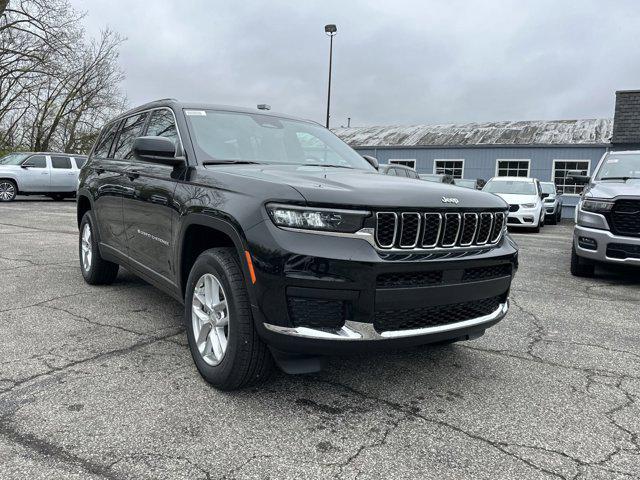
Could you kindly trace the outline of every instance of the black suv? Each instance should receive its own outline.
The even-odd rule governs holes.
[[[331,133],[314,122],[253,110],[163,100],[147,104],[121,115],[104,127],[79,178],[78,201],[79,249],[82,274],[91,285],[114,282],[120,264],[184,303],[188,341],[196,366],[205,379],[220,389],[235,389],[267,378],[274,361],[286,372],[317,371],[324,355],[472,339],[503,318],[507,311],[510,284],[517,265],[517,247],[505,231],[506,203],[497,196],[472,190],[378,174],[374,166]]]

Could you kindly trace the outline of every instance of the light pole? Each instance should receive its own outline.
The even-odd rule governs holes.
[[[333,24],[325,25],[325,32],[330,38],[330,44],[329,67],[328,87],[327,102],[326,125],[327,130],[329,128],[330,108],[331,87],[332,65],[332,52],[333,38],[337,32],[337,26]]]

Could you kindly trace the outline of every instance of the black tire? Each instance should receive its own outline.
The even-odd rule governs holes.
[[[557,222],[557,215],[555,212],[550,216],[549,216],[547,221],[546,216],[545,217],[545,222],[548,222],[549,225],[555,225]]]
[[[52,194],[50,197],[55,201],[63,201],[66,197],[66,195],[62,194]]]
[[[200,374],[206,381],[218,389],[227,391],[239,389],[264,382],[269,378],[273,370],[273,359],[267,346],[260,338],[255,328],[248,294],[236,250],[232,248],[213,248],[202,253],[196,260],[191,270],[186,287],[184,320],[189,344],[193,359]],[[213,275],[220,283],[225,293],[228,309],[229,324],[227,346],[223,357],[217,365],[211,365],[205,361],[196,344],[192,315],[192,303],[197,282],[207,273]]]
[[[96,231],[94,218],[92,212],[88,211],[84,215],[80,225],[79,244],[79,259],[81,272],[86,282],[92,285],[107,285],[114,282],[118,273],[119,265],[105,260],[101,257],[95,233]],[[83,260],[83,234],[85,230],[85,225],[87,225],[91,233],[89,242],[91,250],[91,258],[88,269],[86,269]]]
[[[538,225],[532,229],[533,233],[539,233],[541,228],[541,226],[539,222]]]
[[[557,213],[556,220],[556,224],[560,224],[562,220],[562,208],[559,208],[558,212]]]
[[[592,262],[578,256],[575,249],[575,245],[573,245],[571,253],[571,265],[570,270],[572,275],[580,277],[590,277],[594,275],[595,271],[595,264]]]
[[[14,201],[18,193],[18,189],[16,184],[13,180],[7,179],[2,179],[0,182],[0,202],[9,202]]]

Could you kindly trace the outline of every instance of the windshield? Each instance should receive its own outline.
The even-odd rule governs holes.
[[[362,157],[328,130],[312,123],[287,119],[261,114],[229,112],[210,110],[184,110],[197,155],[201,162],[253,162],[266,164],[318,165],[373,170],[372,166]]]
[[[640,178],[640,154],[629,154],[617,155],[614,153],[607,155],[598,171],[595,180],[605,180],[609,178],[619,179],[634,178]]]
[[[514,180],[515,181],[493,180],[487,183],[483,189],[485,191],[492,193],[511,194],[532,195],[536,195],[536,186],[531,182],[526,182]]]
[[[31,153],[12,153],[0,158],[0,165],[20,165]]]
[[[555,184],[551,183],[541,183],[542,192],[548,194],[554,194],[556,193],[556,189]]]

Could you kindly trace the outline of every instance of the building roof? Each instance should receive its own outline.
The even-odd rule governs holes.
[[[341,139],[353,147],[409,147],[460,146],[523,145],[575,145],[580,146],[609,144],[612,133],[613,119],[587,119],[581,120],[532,121],[513,121],[458,124],[399,126],[341,127],[333,130]]]

